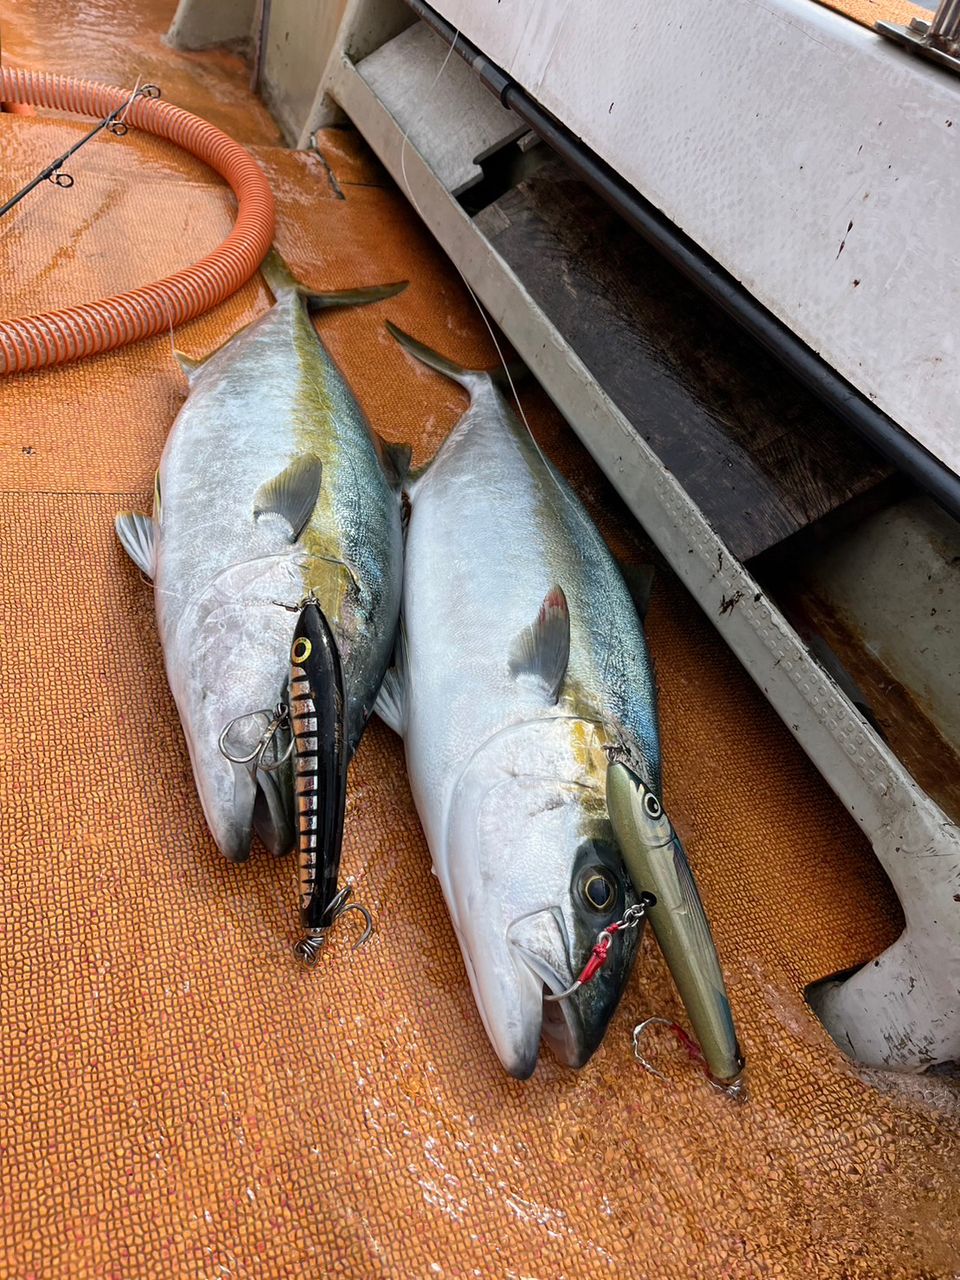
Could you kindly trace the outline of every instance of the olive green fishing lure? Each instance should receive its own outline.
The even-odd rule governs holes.
[[[607,807],[620,850],[637,891],[653,895],[657,901],[646,912],[682,999],[710,1078],[719,1086],[741,1097],[743,1093],[743,1060],[712,934],[684,849],[657,796],[626,763],[615,757],[608,768],[606,782]]]

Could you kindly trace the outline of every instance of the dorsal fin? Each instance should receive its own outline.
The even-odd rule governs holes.
[[[267,513],[279,514],[289,523],[291,530],[290,542],[295,542],[310,518],[319,494],[322,477],[322,463],[315,455],[308,454],[297,458],[277,476],[263,485],[256,495],[253,514],[255,519]]]
[[[188,387],[192,385],[201,371],[208,365],[212,358],[229,346],[232,341],[250,325],[244,325],[218,345],[203,355],[198,357],[189,356],[175,346],[171,332],[171,348],[174,357],[188,381]]]
[[[510,672],[519,680],[539,688],[551,702],[557,703],[568,664],[570,641],[570,621],[566,597],[560,585],[555,585],[546,595],[535,621],[519,633],[512,646],[509,661]]]
[[[276,300],[287,294],[300,291],[300,287],[283,258],[275,247],[271,247],[260,267],[261,272],[267,283]]]

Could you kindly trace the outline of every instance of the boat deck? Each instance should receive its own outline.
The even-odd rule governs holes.
[[[260,850],[242,867],[225,864],[207,835],[162,664],[149,589],[118,547],[111,522],[117,509],[148,506],[159,451],[185,391],[165,338],[95,359],[0,384],[3,688],[0,865],[7,919],[1,941],[0,1091],[3,1204],[0,1271],[13,1277],[556,1276],[945,1277],[957,1270],[960,1117],[947,1084],[856,1071],[803,1003],[807,984],[876,956],[903,928],[897,901],[858,830],[691,599],[665,570],[657,578],[648,625],[661,691],[667,801],[695,867],[716,934],[750,1068],[751,1102],[738,1108],[711,1090],[670,1040],[647,1042],[670,1083],[645,1075],[632,1056],[630,1029],[645,1015],[682,1013],[651,937],[601,1051],[579,1075],[545,1056],[531,1082],[506,1079],[483,1032],[412,802],[399,739],[373,721],[351,771],[344,867],[377,919],[374,940],[353,954],[351,925],[335,930],[314,973],[296,962],[295,867]],[[493,364],[494,350],[456,273],[353,131],[323,131],[316,154],[289,154],[232,55],[175,53],[161,42],[174,6],[166,0],[62,4],[53,26],[40,5],[0,3],[4,56],[10,63],[132,85],[138,74],[255,149],[279,202],[278,245],[298,275],[319,289],[409,278],[410,289],[382,306],[323,316],[317,326],[382,435],[414,443],[415,463],[429,458],[464,407],[460,392],[409,361],[384,331],[386,317],[465,363]],[[230,227],[232,198],[215,176],[171,147],[135,133],[96,141],[77,158],[73,190],[40,189],[0,226],[0,315],[15,315],[87,300],[165,275],[210,250]],[[650,552],[616,496],[544,395],[524,395],[532,426],[625,562],[644,563]],[[0,115],[3,184],[14,190],[82,131],[77,122]],[[194,356],[209,351],[269,304],[264,286],[253,282],[213,313],[177,331],[177,345]]]

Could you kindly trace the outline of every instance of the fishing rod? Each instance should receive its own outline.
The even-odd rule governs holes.
[[[123,118],[134,101],[139,98],[155,99],[160,97],[161,91],[157,85],[148,84],[135,88],[129,99],[100,121],[83,137],[61,156],[49,165],[0,208],[0,218],[7,213],[42,182],[48,180],[58,187],[68,189],[74,185],[74,179],[71,174],[63,171],[62,167],[78,150],[104,130],[111,132],[114,136],[123,137],[129,130]]]

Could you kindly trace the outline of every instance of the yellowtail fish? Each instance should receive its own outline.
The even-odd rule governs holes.
[[[617,564],[580,502],[509,408],[488,373],[461,368],[390,326],[395,337],[417,358],[464,386],[471,404],[425,471],[409,485],[410,515],[406,542],[402,631],[396,672],[389,672],[377,712],[404,737],[410,783],[484,1027],[506,1071],[521,1079],[534,1072],[543,1038],[563,1063],[580,1068],[599,1046],[631,971],[639,935],[638,901],[612,830],[604,796],[608,726],[617,724],[659,777],[659,744],[652,673],[637,612]],[[584,971],[604,933],[613,939],[591,981]]]
[[[169,683],[178,708],[206,821],[219,848],[232,861],[248,857],[253,829],[274,852],[285,852],[295,843],[290,772],[266,761],[266,744],[280,744],[286,733],[282,706],[299,601],[316,599],[334,635],[342,668],[346,713],[346,755],[354,750],[370,714],[393,648],[402,588],[402,537],[399,486],[410,452],[384,444],[373,432],[347,383],[317,335],[309,316],[312,309],[377,301],[399,292],[402,283],[336,294],[309,294],[297,284],[277,254],[270,255],[263,269],[276,300],[272,308],[201,362],[179,356],[189,384],[189,395],[170,431],[157,474],[153,517],[123,513],[115,521],[119,539],[136,563],[154,583],[157,618]]]

